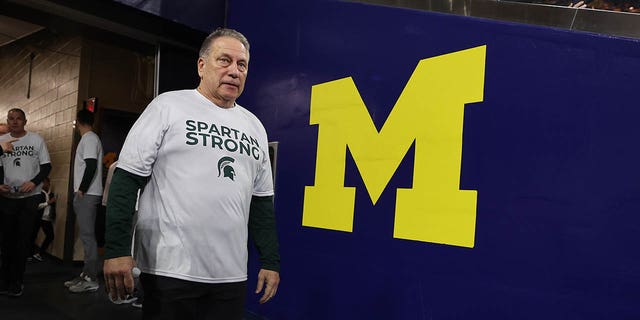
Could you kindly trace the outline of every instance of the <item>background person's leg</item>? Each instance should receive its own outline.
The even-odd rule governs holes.
[[[79,229],[79,236],[84,248],[84,262],[83,273],[95,281],[97,278],[97,245],[95,235],[95,221],[98,201],[100,197],[88,195],[85,195],[81,197],[76,194],[74,201],[74,209],[75,211]]]
[[[32,256],[33,246],[32,235],[33,231],[33,227],[35,223],[37,214],[37,204],[38,200],[36,196],[20,199],[19,215],[18,213],[16,230],[18,230],[17,247],[17,259],[15,262],[15,281],[17,286],[21,286],[23,282],[23,278],[25,270],[27,257]]]
[[[52,222],[48,221],[41,220],[41,227],[45,236],[45,238],[42,243],[39,249],[39,253],[42,254],[46,253],[46,251],[52,242],[54,238],[54,233],[53,226]]]
[[[18,239],[17,219],[18,211],[17,201],[13,199],[3,199],[2,203],[3,207],[0,209],[1,213],[2,239],[0,242],[2,243],[0,278],[0,291],[4,292],[8,291],[8,287],[11,280],[12,268],[12,263],[16,258],[17,254],[16,250],[17,246],[16,240]]]

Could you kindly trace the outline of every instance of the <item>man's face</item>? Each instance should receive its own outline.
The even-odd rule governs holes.
[[[242,43],[235,38],[227,37],[220,37],[213,41],[209,54],[205,57],[198,58],[198,73],[201,79],[199,88],[206,97],[213,100],[218,105],[224,107],[232,107],[235,101],[241,94],[243,90],[248,71],[248,63],[249,57],[246,49]]]
[[[14,133],[20,133],[24,132],[24,128],[27,122],[27,121],[24,117],[21,112],[12,111],[14,112],[9,112],[7,118],[7,123],[11,132]]]

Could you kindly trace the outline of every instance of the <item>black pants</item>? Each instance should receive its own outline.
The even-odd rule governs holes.
[[[54,238],[54,234],[53,225],[51,221],[40,220],[40,227],[42,228],[44,235],[45,233],[45,238],[39,248],[38,252],[41,254],[45,254],[49,246],[52,242]]]
[[[32,252],[30,252],[31,255],[37,253],[38,253],[38,248],[35,244],[35,241],[37,237],[38,231],[40,230],[41,224],[40,222],[44,212],[44,210],[37,210],[36,216],[34,221],[33,230],[31,236],[31,241],[30,241],[32,249]]]
[[[247,282],[212,284],[188,281],[143,273],[140,278],[144,290],[143,319],[147,320],[166,319],[186,319],[241,320],[244,316]]]
[[[29,256],[33,245],[31,239],[32,234],[37,212],[38,199],[37,195],[25,198],[17,199],[2,198],[0,202],[2,210],[2,257],[1,278],[8,286],[20,286],[23,281],[27,255]]]

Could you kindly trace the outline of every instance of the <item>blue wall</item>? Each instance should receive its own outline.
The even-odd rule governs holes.
[[[244,32],[252,43],[250,72],[245,93],[238,101],[261,117],[273,141],[280,141],[277,167],[276,204],[282,256],[282,281],[276,300],[260,306],[251,294],[248,309],[272,319],[640,319],[640,250],[634,249],[640,237],[640,164],[637,87],[640,83],[640,42],[626,39],[418,11],[331,1],[263,1],[235,0],[229,4],[229,26]],[[302,226],[304,189],[314,184],[318,126],[310,125],[311,86],[352,76],[377,128],[381,128],[419,60],[482,45],[487,45],[483,102],[465,106],[461,189],[478,189],[475,246],[470,248],[392,238],[397,187],[411,188],[414,164],[412,147],[374,207],[351,157],[347,152],[345,185],[357,187],[353,233]],[[252,256],[249,284],[254,287],[258,266]]]

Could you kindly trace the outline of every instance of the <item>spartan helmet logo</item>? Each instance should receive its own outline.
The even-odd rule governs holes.
[[[224,156],[218,162],[218,172],[219,172],[218,176],[219,178],[222,174],[224,176],[222,177],[227,177],[233,181],[234,181],[235,173],[234,169],[230,164],[235,162],[234,158]]]
[[[17,158],[13,160],[13,165],[17,167],[20,167],[21,165],[21,158]]]

